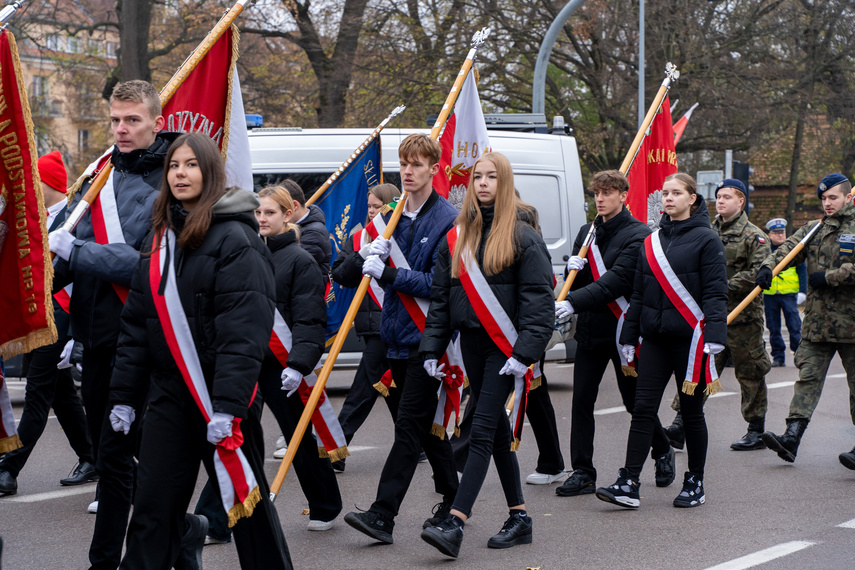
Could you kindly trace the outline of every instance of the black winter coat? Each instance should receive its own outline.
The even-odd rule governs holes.
[[[267,239],[267,245],[272,253],[276,288],[276,305],[292,333],[293,346],[287,361],[287,365],[305,376],[310,373],[318,362],[324,350],[326,320],[325,281],[316,262],[308,252],[301,248],[294,232],[290,231]],[[267,351],[267,358],[276,360],[271,351]]]
[[[326,227],[324,212],[317,206],[313,204],[308,206],[309,211],[304,219],[296,223],[300,230],[300,245],[311,254],[320,267],[325,280],[328,278],[330,268],[331,254],[330,234]]]
[[[253,212],[258,206],[258,198],[248,191],[233,188],[215,205],[212,222],[202,244],[196,249],[176,249],[175,267],[178,290],[211,397],[214,411],[245,418],[272,332],[275,288],[270,251],[258,236],[258,228]],[[116,361],[111,381],[110,405],[125,404],[137,408],[151,381],[162,392],[171,394],[195,408],[188,389],[170,352],[154,305],[149,279],[150,256],[144,255],[139,262],[122,316]],[[187,212],[175,203],[172,213],[176,234],[180,235]],[[151,251],[153,235],[149,234],[144,244],[144,251]]]
[[[334,281],[344,287],[355,288],[359,286],[363,276],[362,272],[363,258],[354,248],[353,237],[346,241],[333,263],[331,274]],[[361,336],[372,335],[379,336],[382,308],[374,302],[373,298],[366,293],[355,317],[354,324],[357,335]]]
[[[608,271],[595,282],[589,263],[578,273],[567,298],[578,315],[575,339],[581,348],[591,349],[597,346],[615,346],[617,319],[606,304],[620,297],[629,301],[632,295],[638,258],[644,240],[650,233],[648,226],[632,216],[625,206],[615,217],[604,223],[599,216],[594,220],[595,230],[595,241]],[[573,251],[577,256],[591,225],[587,224],[580,229],[576,238]]]
[[[663,214],[659,236],[663,251],[680,281],[700,307],[705,317],[705,342],[726,345],[726,308],[728,295],[725,252],[721,239],[710,227],[710,218],[705,202],[701,199],[699,209],[686,220],[672,221],[667,214]],[[675,337],[691,339],[693,330],[668,298],[653,274],[642,246],[638,261],[633,294],[620,339],[621,344],[635,344],[639,338]]]
[[[553,275],[550,257],[541,236],[529,224],[521,223],[517,225],[518,251],[514,263],[495,275],[485,275],[486,280],[512,322],[519,335],[513,349],[513,357],[527,366],[541,359],[552,333],[554,318]],[[426,359],[440,357],[445,351],[454,330],[483,328],[459,279],[451,278],[451,257],[446,236],[442,238],[439,246],[431,291],[431,302],[426,321],[426,326],[419,349],[419,354]],[[480,266],[483,261],[484,247],[492,226],[494,208],[490,206],[481,208],[483,223],[481,241],[477,257]]]

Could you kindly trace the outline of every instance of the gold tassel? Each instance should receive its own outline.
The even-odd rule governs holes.
[[[539,377],[531,379],[529,390],[530,391],[534,390],[540,387],[542,383],[542,376],[539,376]]]
[[[464,379],[462,386],[464,389],[468,387],[469,387],[470,383],[469,384],[468,376],[465,376]]]
[[[444,440],[447,435],[445,429],[441,424],[433,423],[431,427],[430,433],[435,436],[441,438],[439,439]]]
[[[230,24],[230,28],[232,32],[231,59],[228,74],[228,88],[226,96],[227,106],[224,121],[223,137],[221,147],[221,155],[224,163],[227,157],[227,151],[230,134],[231,104],[233,87],[234,72],[239,55],[239,46],[240,36],[238,27],[234,24]]]
[[[623,376],[636,378],[638,375],[635,369],[631,366],[626,365],[621,367],[621,371],[625,375]]]
[[[331,462],[339,461],[351,455],[346,445],[338,448],[327,454]]]
[[[453,432],[456,437],[460,437],[461,432],[460,429],[459,425],[455,425],[454,432]]]
[[[388,204],[384,204],[381,208],[380,213],[382,214],[386,214],[393,211],[393,208]]]
[[[251,516],[257,504],[261,499],[261,493],[259,488],[257,485],[249,494],[243,502],[234,506],[229,510],[228,517],[229,518],[228,527],[233,528],[240,518],[247,518]]]
[[[520,444],[520,439],[515,438],[513,443],[512,443],[510,447],[510,451],[514,452],[518,451]]]
[[[67,189],[66,196],[67,194],[67,203],[70,207],[75,196],[80,190],[85,182],[91,178],[84,174],[79,177],[71,187]]]
[[[377,383],[373,384],[373,388],[379,392],[383,397],[388,397],[389,393],[389,391],[387,387],[381,382],[383,381],[378,381]]]
[[[682,392],[690,395],[694,395],[694,392],[698,384],[692,382],[688,380],[684,380],[682,387]]]
[[[718,378],[711,383],[706,386],[704,393],[708,396],[722,391],[723,389]]]
[[[0,439],[0,454],[10,452],[23,447],[23,445],[17,433],[13,435],[2,439]]]

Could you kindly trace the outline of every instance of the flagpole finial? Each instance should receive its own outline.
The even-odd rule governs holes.
[[[669,84],[674,81],[675,81],[680,77],[680,73],[676,66],[673,63],[669,62],[666,65],[665,72],[666,76],[666,80]]]
[[[18,0],[12,4],[6,5],[0,12],[0,27],[5,28],[6,23],[7,23],[21,6],[24,0]]]
[[[390,114],[389,117],[392,118],[403,112],[406,108],[406,106],[404,105],[400,105],[394,109]]]
[[[476,48],[483,44],[491,33],[491,28],[487,27],[484,27],[473,35],[471,44],[473,48]]]

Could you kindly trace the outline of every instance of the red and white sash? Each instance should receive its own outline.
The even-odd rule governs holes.
[[[158,236],[155,236],[149,274],[152,296],[168,347],[184,380],[206,423],[210,421],[214,412],[195,344],[179,295],[174,268],[176,238],[172,230],[166,230],[165,235],[157,248]],[[230,528],[241,518],[250,516],[261,497],[260,490],[251,468],[240,446],[244,442],[240,427],[240,418],[235,418],[232,427],[232,435],[226,438],[215,447],[214,464],[224,508],[228,514]],[[169,259],[165,286],[163,295],[158,294],[167,254]]]
[[[60,306],[64,312],[69,313],[71,297],[73,289],[73,282],[59,291],[55,295],[54,293],[54,298]]]
[[[505,311],[470,252],[467,250],[462,252],[460,257],[462,264],[458,271],[458,276],[474,311],[482,325],[493,341],[507,358],[513,355],[513,348],[518,338],[518,334],[510,318]],[[528,370],[524,377],[515,379],[514,390],[513,428],[514,438],[512,450],[518,449],[521,438],[528,394],[532,379],[541,377],[542,373],[537,362],[532,369]],[[450,254],[453,256],[459,233],[459,226],[455,226],[447,235]]]
[[[662,248],[659,236],[659,229],[645,239],[644,245],[647,261],[657,281],[671,302],[693,330],[686,373],[682,388],[683,392],[692,396],[702,376],[706,382],[705,394],[717,393],[721,388],[712,357],[708,357],[706,366],[703,365],[704,355],[704,336],[705,320],[703,312],[692,296],[685,288],[670,265]]]
[[[345,437],[336,413],[327,397],[326,390],[322,391],[317,407],[312,414],[312,423],[316,438],[321,440],[322,446],[318,447],[320,457],[328,457],[333,462],[344,458],[350,454],[347,448]],[[280,312],[275,308],[273,329],[269,347],[282,367],[286,367],[289,354],[293,345],[292,333]],[[314,371],[302,378],[298,392],[305,405],[317,380],[317,376]],[[320,368],[320,361],[314,368]]]
[[[629,308],[629,302],[622,296],[606,304],[617,319],[616,335],[615,340],[622,367],[632,366],[626,360],[621,349],[620,338],[626,314]],[[589,247],[587,256],[589,264],[594,280],[597,280],[608,271],[603,260],[601,253],[596,243],[596,237],[594,236]]]
[[[460,351],[459,338],[450,342],[445,354],[440,358],[439,363],[444,365],[445,376],[438,391],[438,403],[430,433],[443,439],[447,435],[446,431],[450,421],[451,412],[455,413],[455,422],[454,433],[459,435],[460,405],[463,390],[466,384],[466,373]],[[429,305],[429,300],[408,295],[398,291],[397,294],[408,313],[420,331],[424,332]],[[408,262],[393,236],[391,240],[391,247],[389,262],[394,267],[410,270]],[[386,228],[382,213],[377,215],[362,233],[370,236],[372,240],[383,234]]]

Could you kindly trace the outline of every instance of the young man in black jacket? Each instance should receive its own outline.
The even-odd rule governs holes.
[[[571,461],[574,472],[555,492],[560,496],[574,496],[594,493],[596,486],[596,470],[593,464],[594,408],[603,374],[610,361],[613,365],[624,406],[631,414],[635,400],[636,378],[627,375],[617,342],[622,322],[618,320],[632,295],[638,256],[644,240],[650,233],[648,226],[633,217],[625,206],[629,185],[625,176],[616,169],[595,173],[589,188],[594,194],[598,214],[594,221],[595,235],[586,259],[574,255],[568,263],[568,269],[580,270],[565,301],[556,304],[556,315],[578,314],[575,338],[578,344],[575,364],[571,424]],[[661,426],[656,424],[651,455],[655,459],[657,486],[668,486],[675,478],[674,453]],[[580,228],[573,250],[578,253],[590,228],[588,224]]]
[[[330,268],[331,254],[331,247],[329,233],[326,227],[324,212],[318,207],[313,204],[305,206],[306,199],[303,189],[293,180],[287,179],[282,184],[290,194],[295,206],[293,218],[300,231],[300,245],[311,254],[320,267],[325,280],[328,281]]]

